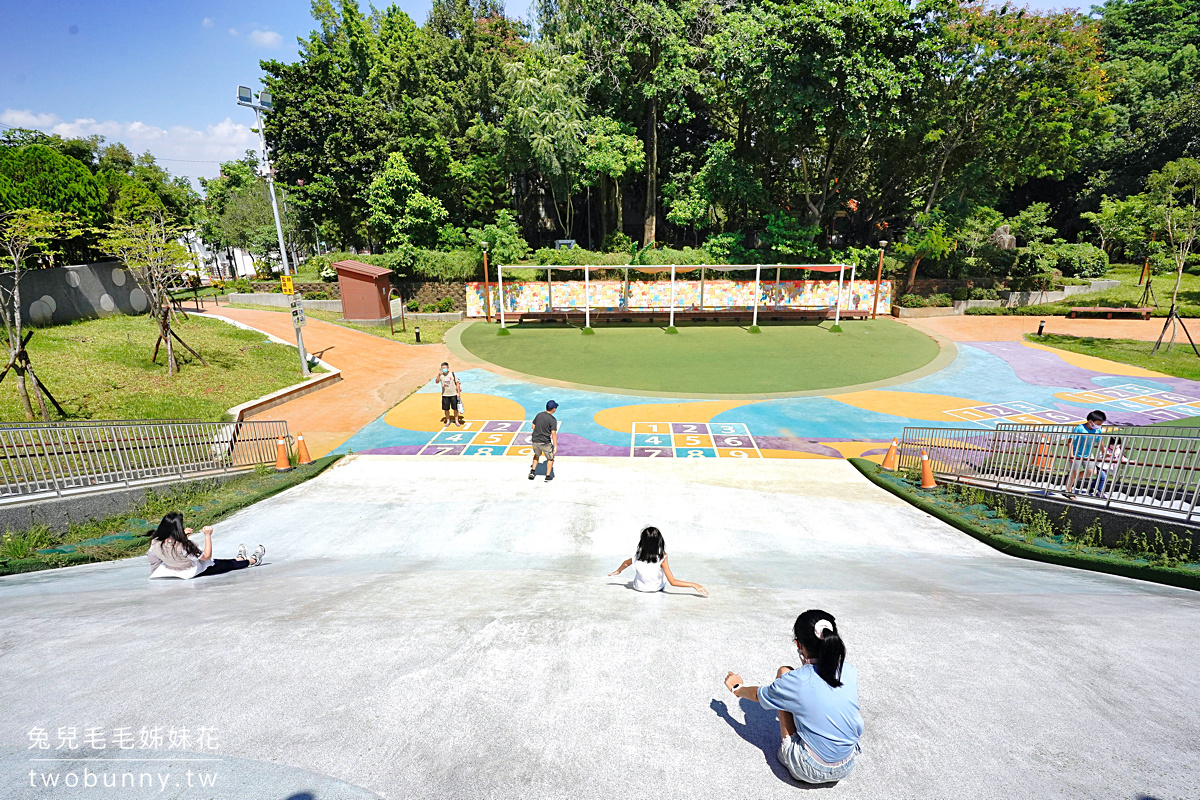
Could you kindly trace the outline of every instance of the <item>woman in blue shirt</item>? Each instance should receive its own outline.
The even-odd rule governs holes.
[[[845,647],[838,633],[834,617],[823,610],[807,610],[797,618],[793,630],[802,665],[798,670],[788,666],[779,667],[776,681],[764,687],[742,685],[742,678],[731,670],[726,677],[726,685],[736,696],[757,702],[765,709],[777,711],[782,741],[777,756],[795,779],[805,783],[837,782],[852,772],[864,726],[858,704],[857,672],[853,665],[845,663]]]

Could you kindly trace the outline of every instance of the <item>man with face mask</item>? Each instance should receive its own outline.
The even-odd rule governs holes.
[[[451,372],[447,362],[443,362],[435,381],[440,386],[443,416],[442,425],[449,425],[451,421],[460,426],[462,422],[458,412],[459,400],[461,393],[461,385],[457,378],[455,373]]]

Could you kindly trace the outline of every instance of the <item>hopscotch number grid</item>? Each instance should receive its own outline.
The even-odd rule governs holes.
[[[458,456],[532,456],[532,422],[525,420],[474,420],[466,422],[461,426],[447,426],[433,436],[429,442],[419,451],[417,455]],[[563,428],[560,421],[559,432]]]
[[[635,422],[631,433],[630,456],[651,458],[763,458],[760,449],[745,423]]]
[[[1079,411],[1074,413],[1051,409],[1021,401],[1009,401],[950,410],[944,413],[963,421],[994,429],[1001,423],[1028,424],[1074,424],[1082,421],[1089,409],[1097,407],[1109,411],[1124,411],[1140,413],[1153,420],[1162,422],[1200,416],[1200,397],[1172,392],[1160,391],[1154,387],[1131,383],[1109,387],[1098,387],[1090,390],[1059,394],[1057,398],[1080,405]]]

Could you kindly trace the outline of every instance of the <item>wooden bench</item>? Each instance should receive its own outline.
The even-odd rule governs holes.
[[[1152,309],[1145,307],[1095,307],[1072,307],[1067,316],[1072,319],[1082,315],[1097,316],[1103,315],[1107,319],[1113,319],[1114,316],[1140,318],[1144,320],[1150,320]]]
[[[590,315],[593,323],[669,321],[671,315],[669,308],[639,308],[624,310],[593,310]],[[736,322],[750,322],[753,318],[753,308],[720,309],[676,308],[674,316],[676,321],[704,322],[731,321]],[[832,308],[777,308],[759,306],[758,321],[818,320],[833,319],[835,314]],[[580,309],[514,313],[518,322],[555,322],[564,323],[585,321],[585,312]],[[867,318],[871,312],[863,310],[843,310],[840,315],[842,319]]]

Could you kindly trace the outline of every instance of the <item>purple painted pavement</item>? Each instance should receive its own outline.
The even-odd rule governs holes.
[[[360,453],[365,454],[400,455],[417,455],[424,445],[404,445],[402,446],[393,446],[359,451]]]
[[[628,457],[630,452],[629,445],[619,446],[600,444],[579,435],[567,433],[560,433],[558,439],[558,453],[565,456],[599,456]]]
[[[1089,370],[1070,364],[1054,353],[1025,346],[1017,342],[970,342],[964,343],[994,355],[1004,360],[1014,371],[1017,378],[1023,382],[1040,386],[1092,390],[1106,388],[1093,380],[1097,376],[1119,377],[1134,382],[1139,379],[1126,376],[1116,376],[1106,373]],[[1200,383],[1180,378],[1164,376],[1144,379],[1167,385],[1180,392],[1192,394],[1200,392]]]
[[[775,449],[799,451],[834,458],[843,458],[842,454],[831,447],[821,444],[816,439],[798,439],[790,437],[778,437],[754,436],[755,441],[760,449]],[[831,439],[827,441],[845,441],[841,440]]]

